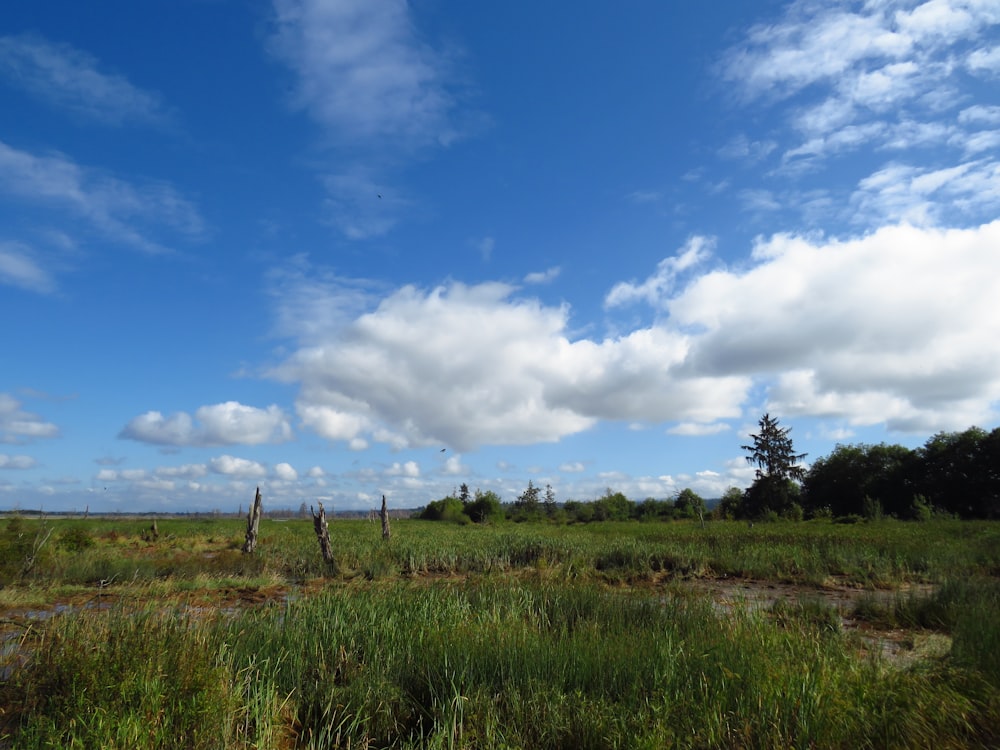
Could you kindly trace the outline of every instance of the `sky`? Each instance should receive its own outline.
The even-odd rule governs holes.
[[[754,480],[743,446],[765,412],[779,419],[809,463],[843,444],[887,442],[919,448],[932,434],[1000,423],[1000,0],[761,0],[471,3],[452,0],[126,0],[12,0],[0,20],[0,509],[181,512],[246,509],[259,485],[266,510],[324,503],[328,511],[418,507],[466,485],[514,501],[530,481],[564,500],[593,500],[609,489],[639,500],[691,489],[709,499]]]

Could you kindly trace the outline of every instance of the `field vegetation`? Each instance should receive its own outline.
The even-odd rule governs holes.
[[[120,519],[7,519],[0,521],[0,609],[6,638],[0,661],[0,746],[23,748],[244,748],[967,747],[993,747],[1000,741],[1000,526],[990,522],[935,521],[838,524],[825,520],[750,524],[730,521],[448,524],[417,520],[395,520],[392,539],[384,542],[377,523],[335,520],[329,525],[335,560],[324,564],[309,521],[262,519],[256,553],[242,554],[243,524],[235,519],[159,519],[155,538],[148,521]],[[773,586],[794,595],[770,596]],[[725,602],[709,590],[726,590]]]

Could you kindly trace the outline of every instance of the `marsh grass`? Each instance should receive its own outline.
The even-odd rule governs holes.
[[[371,523],[334,521],[329,525],[337,562],[323,565],[309,521],[262,522],[257,554],[240,554],[241,522],[164,520],[157,540],[144,536],[145,524],[92,522],[70,529],[48,520],[55,532],[28,577],[6,579],[0,598],[3,606],[70,591],[86,605],[33,625],[17,651],[29,659],[0,684],[0,740],[20,748],[329,748],[992,747],[1000,743],[1000,583],[990,576],[1000,569],[1000,526],[987,523],[757,524],[638,524],[453,526],[415,521],[397,521],[389,543]],[[901,667],[857,646],[857,635],[841,629],[839,612],[814,596],[719,613],[710,600],[683,588],[683,579],[724,575],[817,585],[832,580],[873,588],[920,581],[941,583],[932,597],[908,595],[862,599],[853,616],[883,627],[915,627],[950,635],[951,653]],[[266,588],[289,593],[248,608],[224,605],[234,593]],[[30,539],[32,521],[21,521],[18,539]]]
[[[475,577],[463,582],[369,584],[363,581],[324,589],[319,595],[236,613],[193,616],[188,611],[130,610],[89,611],[51,621],[33,643],[33,660],[0,690],[7,716],[17,716],[17,747],[304,747],[492,748],[723,747],[986,747],[1000,735],[1000,685],[978,665],[982,653],[963,652],[906,670],[888,669],[876,658],[859,658],[819,604],[808,601],[771,611],[743,610],[720,616],[704,598],[663,596],[663,592],[612,589],[593,583],[516,582],[500,576]],[[980,601],[994,624],[1000,615],[995,600],[971,586],[966,595]],[[965,637],[956,622],[956,645]]]
[[[662,523],[614,522],[573,526],[540,524],[458,526],[418,520],[398,520],[393,538],[385,542],[376,526],[367,522],[335,520],[329,525],[336,563],[328,567],[320,558],[309,520],[262,521],[257,553],[241,554],[242,523],[232,519],[206,520],[165,519],[159,522],[159,539],[149,540],[145,522],[97,520],[80,521],[8,519],[0,522],[0,552],[0,584],[40,586],[196,578],[204,573],[222,577],[281,578],[290,583],[333,577],[348,580],[356,576],[382,580],[408,577],[506,573],[523,570],[545,571],[553,578],[577,579],[584,577],[615,583],[653,582],[676,577],[742,577],[819,586],[833,581],[875,588],[890,588],[909,582],[937,582],[970,574],[993,575],[1000,570],[1000,524],[933,520],[926,523],[883,522],[848,525],[821,522],[757,524],[753,529],[739,523]],[[43,547],[29,574],[19,577],[20,558],[42,524],[55,531],[52,542]]]

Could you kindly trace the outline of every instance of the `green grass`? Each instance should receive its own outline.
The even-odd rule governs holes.
[[[34,642],[34,660],[0,690],[7,716],[18,716],[16,747],[227,748],[233,747],[556,748],[661,747],[989,747],[1000,738],[1000,686],[967,645],[998,628],[1000,609],[991,593],[970,585],[965,594],[987,616],[973,634],[955,623],[953,656],[903,670],[855,653],[852,641],[809,604],[776,615],[742,610],[722,617],[706,600],[606,588],[592,583],[519,583],[493,576],[464,582],[360,584],[328,588],[317,596],[239,613],[196,618],[183,611],[91,611],[53,621]]]
[[[335,521],[329,524],[336,564],[327,567],[320,558],[310,521],[262,521],[257,554],[241,555],[243,524],[237,520],[161,520],[156,542],[143,539],[149,524],[136,521],[31,520],[20,521],[20,547],[8,543],[5,563],[0,559],[0,583],[38,586],[180,580],[206,575],[295,584],[318,577],[386,579],[431,575],[463,575],[539,569],[569,579],[584,577],[631,583],[667,577],[744,577],[818,585],[834,581],[871,587],[893,587],[906,582],[937,582],[970,574],[994,576],[1000,574],[1000,523],[937,521],[923,523],[881,522],[848,526],[823,522],[756,524],[713,522],[703,528],[696,522],[654,523],[624,522],[568,526],[536,524],[464,526],[413,520],[395,521],[392,541],[383,543],[378,526],[364,521]],[[19,575],[25,546],[45,528],[54,531],[28,575]],[[0,542],[9,537],[9,521],[0,521]]]
[[[610,523],[581,526],[514,524],[485,527],[398,520],[387,544],[377,526],[360,521],[330,523],[336,563],[324,565],[309,521],[262,522],[257,554],[240,554],[244,524],[237,520],[160,520],[158,539],[149,540],[143,521],[75,520],[0,521],[0,606],[11,612],[61,600],[74,604],[69,613],[16,628],[0,659],[0,745],[22,748],[435,748],[994,747],[1000,739],[1000,524],[959,522],[842,524],[822,523]],[[862,598],[851,614],[869,625],[927,632],[946,648],[902,664],[884,657],[854,629],[841,628],[841,613],[808,591],[831,581],[873,589],[913,583],[939,583],[931,597],[903,593]],[[726,576],[797,583],[805,594],[797,601],[722,611],[683,584],[686,578]],[[51,531],[29,572],[19,556]],[[242,593],[265,600],[256,607],[231,606]]]

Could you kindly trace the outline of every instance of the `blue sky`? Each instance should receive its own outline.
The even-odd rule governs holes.
[[[610,487],[638,500],[691,488],[709,498],[753,480],[740,448],[765,410],[793,429],[796,449],[818,458],[840,443],[889,442],[919,447],[935,431],[997,426],[1000,380],[1000,2],[995,0],[869,0],[865,2],[681,2],[471,3],[442,0],[164,0],[88,3],[35,0],[7,4],[0,22],[0,508],[63,510],[237,510],[261,486],[266,506],[294,508],[320,500],[338,510],[424,505],[464,483],[514,500],[530,480],[566,499],[593,499]]]

